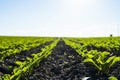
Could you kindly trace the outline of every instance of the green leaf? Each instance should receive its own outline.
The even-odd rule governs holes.
[[[3,80],[10,80],[10,75],[8,74],[4,74],[6,75],[2,76]],[[1,79],[1,78],[0,77],[0,79]]]
[[[111,53],[104,51],[106,52],[102,52],[100,55],[102,59],[105,59],[107,56],[108,55]]]
[[[16,61],[15,64],[20,65],[22,65],[24,63],[20,61]]]
[[[31,62],[32,62],[32,59],[28,57],[26,59]]]
[[[97,63],[103,65],[105,63],[101,60],[100,56],[97,60]]]
[[[118,80],[116,77],[112,76],[107,79],[111,80]]]
[[[88,62],[95,66],[97,69],[101,71],[101,68],[91,59],[88,58],[83,61],[84,62]]]
[[[14,68],[13,73],[16,73],[19,69],[18,68]]]
[[[116,56],[113,56],[109,57],[106,61],[106,63],[110,63],[115,57]]]
[[[95,56],[91,54],[86,54],[86,57],[91,58],[93,58]]]
[[[110,63],[110,67],[114,65],[115,63],[120,61],[120,57],[115,57],[111,64]]]

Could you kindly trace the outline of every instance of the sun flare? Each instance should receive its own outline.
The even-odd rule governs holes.
[[[95,4],[96,0],[64,0],[70,5],[77,6],[81,7],[88,6]]]

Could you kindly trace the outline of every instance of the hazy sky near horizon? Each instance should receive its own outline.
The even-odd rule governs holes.
[[[77,37],[104,36],[108,36],[111,34],[117,36],[120,31],[120,28],[118,28],[118,26],[120,27],[118,24],[120,24],[120,0],[0,0],[0,35],[12,35],[31,36],[60,36]]]

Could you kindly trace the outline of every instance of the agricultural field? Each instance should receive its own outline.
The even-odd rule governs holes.
[[[0,80],[120,80],[120,37],[108,37],[88,38],[69,38],[63,37],[59,38],[55,37],[15,37],[1,36],[0,39]]]

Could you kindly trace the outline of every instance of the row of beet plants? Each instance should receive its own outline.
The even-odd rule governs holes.
[[[44,47],[46,48],[42,48],[42,51],[36,54],[32,54],[33,58],[29,58],[28,56],[24,62],[18,61],[15,62],[19,67],[14,68],[12,74],[7,74],[3,75],[1,79],[4,80],[20,80],[22,78],[26,77],[30,75],[34,69],[35,68],[39,66],[40,61],[44,58],[45,58],[49,55],[51,54],[52,50],[56,45],[58,43],[59,39],[57,39],[51,44]]]
[[[118,37],[102,37],[100,38],[70,38],[68,39],[74,42],[82,44],[87,47],[91,49],[98,49],[100,51],[107,51],[113,53],[117,55],[120,55],[118,54],[120,50],[120,38]]]
[[[99,74],[102,74],[100,73],[107,75],[107,76],[112,76],[108,74],[111,67],[118,62],[120,62],[120,56],[112,56],[111,57],[110,52],[105,51],[101,52],[96,50],[92,50],[88,51],[86,47],[85,47],[83,43],[82,45],[72,41],[68,39],[64,38],[63,41],[64,39],[65,43],[75,49],[78,54],[82,56],[84,60],[82,61],[85,63],[90,63],[97,69]],[[109,79],[113,79],[110,77],[109,77]],[[118,78],[114,79],[117,80],[117,79]]]
[[[4,60],[5,58],[10,56],[15,55],[23,51],[26,51],[31,49],[32,48],[36,48],[34,47],[40,46],[40,45],[53,40],[55,38],[46,38],[32,37],[0,37],[0,61]]]

